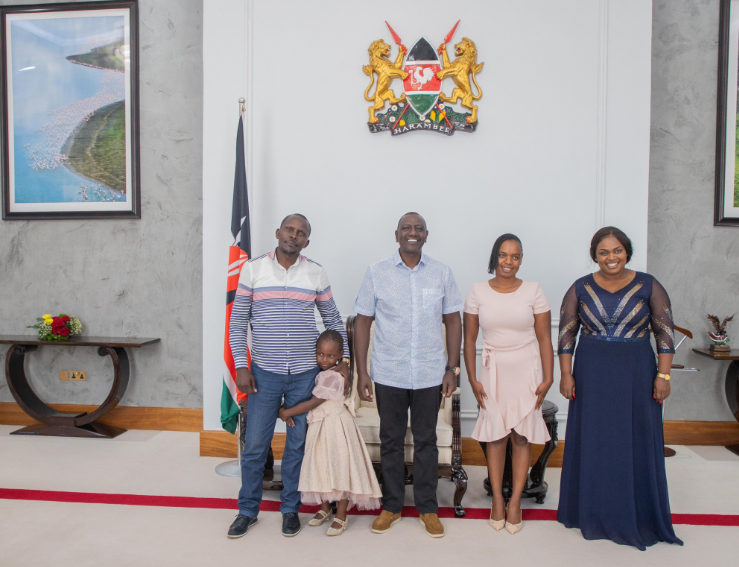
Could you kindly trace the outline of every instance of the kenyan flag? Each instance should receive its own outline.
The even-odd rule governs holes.
[[[427,114],[434,108],[441,90],[441,82],[435,74],[441,70],[441,64],[435,49],[422,37],[410,50],[405,60],[404,69],[409,75],[404,81],[404,88],[408,103],[423,121]]]

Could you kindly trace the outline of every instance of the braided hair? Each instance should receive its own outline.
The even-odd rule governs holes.
[[[330,341],[335,343],[339,346],[341,351],[343,352],[344,341],[342,335],[338,332],[331,329],[327,329],[320,334],[316,343],[316,347],[322,340]]]

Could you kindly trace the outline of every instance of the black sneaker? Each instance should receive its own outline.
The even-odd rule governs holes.
[[[239,513],[236,518],[229,528],[228,537],[233,539],[242,537],[247,534],[248,529],[258,522],[258,518],[254,517],[253,518]]]
[[[282,534],[287,537],[293,537],[297,535],[301,530],[301,526],[298,514],[296,513],[284,513],[283,516],[282,530]]]

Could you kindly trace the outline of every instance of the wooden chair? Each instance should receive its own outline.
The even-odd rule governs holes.
[[[455,483],[454,505],[456,517],[465,517],[462,500],[467,488],[468,477],[462,466],[462,453],[460,415],[460,390],[459,383],[451,398],[442,398],[437,425],[437,444],[439,452],[439,478],[448,479]],[[356,421],[370,455],[379,481],[383,482],[380,459],[380,421],[376,403],[363,401],[359,396],[357,386],[358,372],[355,364],[356,358],[354,350],[355,324],[356,316],[350,316],[347,320],[346,327],[351,360],[350,369],[352,380],[352,390],[350,395],[353,396],[357,415]],[[405,440],[405,470],[406,484],[413,484],[413,438],[409,425]],[[374,330],[374,321],[370,333],[370,345],[368,353],[368,371],[369,368]]]
[[[674,347],[676,351],[685,340],[686,338],[693,339],[692,332],[687,329],[674,325],[674,330],[682,334],[683,336],[681,340]],[[698,372],[699,370],[695,368],[687,368],[683,365],[676,364],[672,364],[670,369],[680,372]],[[664,448],[664,457],[670,457],[676,455],[676,451],[673,449],[666,446]],[[663,402],[663,416],[664,414],[664,408],[665,404]]]

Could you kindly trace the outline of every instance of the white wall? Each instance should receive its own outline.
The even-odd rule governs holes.
[[[327,267],[341,315],[349,315],[366,266],[393,253],[396,222],[405,211],[416,210],[426,217],[430,236],[425,252],[451,266],[464,296],[473,283],[487,278],[486,266],[494,238],[504,232],[514,232],[522,239],[525,255],[521,278],[540,282],[551,304],[555,324],[562,296],[574,280],[591,269],[587,248],[594,229],[613,223],[627,232],[635,242],[634,269],[646,269],[650,88],[651,2],[644,0],[535,0],[524,2],[461,0],[451,16],[449,3],[435,0],[395,2],[252,0],[204,0],[204,402],[206,429],[219,429],[225,281],[238,97],[248,97],[248,179],[252,196],[253,250],[256,255],[274,247],[274,230],[286,213],[301,212],[311,220],[314,232],[306,254]],[[458,18],[462,18],[453,43],[465,36],[476,42],[483,69],[477,80],[485,93],[479,103],[479,131],[450,137],[419,131],[392,138],[389,133],[369,134],[366,124],[368,104],[361,96],[369,81],[360,68],[368,62],[367,48],[374,39],[392,40],[383,20],[388,19],[409,49],[422,35],[436,46]],[[467,435],[477,408],[465,381],[462,404]],[[548,398],[567,411],[556,382]],[[397,94],[403,87],[398,80],[393,86]]]

